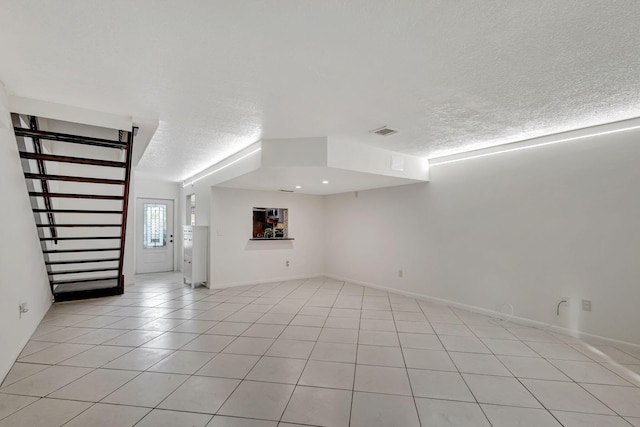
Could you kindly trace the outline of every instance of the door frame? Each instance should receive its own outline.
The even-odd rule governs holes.
[[[175,237],[176,235],[176,200],[171,198],[137,196],[135,199],[135,234],[134,243],[135,265],[135,274],[154,274],[152,273],[139,273],[139,265],[142,261],[139,256],[140,245],[144,244],[142,241],[144,236],[143,229],[143,210],[139,208],[139,202],[145,200],[150,201],[171,202],[172,206],[171,215],[171,224],[173,231],[172,237],[167,237],[171,246],[171,269],[165,271],[168,272],[175,271],[176,263]]]

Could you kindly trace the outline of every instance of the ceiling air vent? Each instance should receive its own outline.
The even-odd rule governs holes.
[[[371,133],[376,134],[382,136],[387,136],[392,135],[398,132],[399,131],[386,127],[388,126],[384,126],[382,127],[371,131]]]

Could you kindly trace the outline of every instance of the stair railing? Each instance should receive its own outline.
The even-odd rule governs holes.
[[[51,198],[46,195],[43,199],[45,207],[47,211],[46,215],[52,239],[55,245],[58,243],[57,236],[57,230],[55,226],[55,220],[52,207]],[[36,135],[32,138],[35,154],[42,154],[42,148],[40,140]],[[36,161],[38,171],[41,176],[46,176],[47,174],[44,160],[38,159]],[[36,116],[29,116],[29,125],[31,130],[37,133],[38,131],[38,126]],[[43,193],[46,194],[50,193],[47,179],[40,179],[41,188]]]

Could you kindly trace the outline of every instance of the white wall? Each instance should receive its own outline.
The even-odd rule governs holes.
[[[431,183],[360,192],[358,199],[351,193],[327,197],[325,219],[332,231],[325,236],[326,271],[328,275],[443,299],[488,310],[506,311],[504,303],[513,304],[515,316],[546,323],[556,322],[561,326],[608,338],[640,344],[640,313],[636,307],[640,297],[640,149],[638,130],[431,167]],[[572,306],[556,320],[555,308],[560,297],[571,297]],[[592,312],[581,312],[581,299],[593,300]],[[404,278],[398,278],[398,269],[404,269]]]
[[[327,162],[329,167],[387,176],[425,181],[429,181],[429,164],[427,158],[392,151],[352,141],[344,137],[335,136],[328,139],[327,156]],[[399,163],[395,166],[401,166],[400,170],[392,169],[393,160]]]
[[[261,140],[262,148],[262,167],[318,167],[327,166],[327,137],[317,137],[315,138],[301,138],[271,139]]]
[[[46,271],[24,179],[15,139],[11,125],[4,90],[0,86],[0,183],[0,196],[3,202],[0,207],[0,221],[3,225],[0,234],[3,243],[0,247],[0,291],[2,295],[0,299],[0,382],[1,382],[51,304],[51,294]],[[30,311],[19,318],[18,305],[27,301]]]
[[[196,225],[203,226],[209,225],[211,197],[210,188],[214,185],[216,185],[241,175],[251,172],[261,167],[261,154],[262,142],[259,141],[216,164],[196,174],[187,180],[198,179],[195,183],[190,184],[185,187],[180,186],[180,210],[181,214],[180,224],[186,224],[186,208],[185,203],[187,195],[196,194]]]
[[[132,191],[135,197],[130,201],[132,210],[131,224],[135,232],[128,235],[127,239],[131,241],[131,251],[135,261],[135,249],[137,244],[142,241],[142,230],[138,230],[136,226],[137,215],[143,214],[137,211],[137,198],[144,198],[173,200],[174,210],[173,214],[174,224],[174,270],[181,270],[181,240],[182,220],[183,216],[182,211],[180,196],[181,185],[174,182],[153,180],[137,176],[134,172],[132,181],[134,185]],[[128,284],[130,280],[126,280]]]
[[[319,196],[273,192],[267,192],[211,187],[210,248],[210,278],[212,287],[315,276],[323,273],[324,269],[323,245],[322,241],[326,223],[323,216],[323,198]],[[251,241],[253,207],[273,207],[289,209],[289,236],[296,240],[290,241]],[[284,264],[287,260],[291,261],[289,268]],[[197,204],[205,201],[196,199]]]

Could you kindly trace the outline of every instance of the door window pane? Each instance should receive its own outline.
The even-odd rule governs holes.
[[[144,203],[144,213],[143,240],[144,248],[149,248],[166,247],[167,243],[166,239],[167,235],[167,204],[152,204]]]

